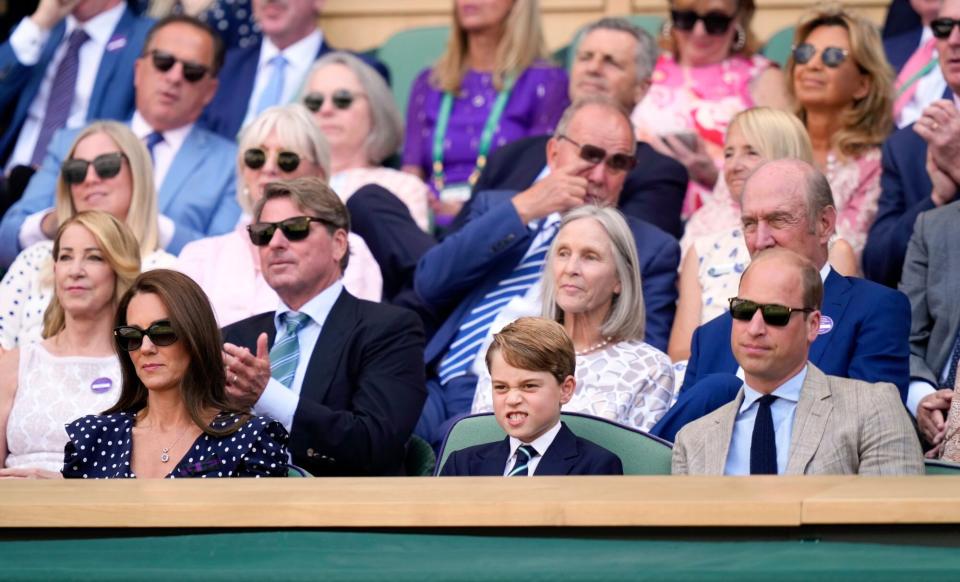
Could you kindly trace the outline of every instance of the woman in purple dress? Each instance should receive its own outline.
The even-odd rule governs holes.
[[[447,224],[470,196],[470,190],[490,154],[498,147],[524,137],[552,132],[568,103],[567,91],[568,79],[564,70],[548,63],[540,22],[538,0],[455,0],[454,21],[447,50],[432,69],[425,69],[413,83],[409,102],[403,160],[403,169],[425,180],[438,198],[433,208],[439,225]]]

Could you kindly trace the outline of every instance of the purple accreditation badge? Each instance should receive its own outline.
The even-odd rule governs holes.
[[[106,52],[113,52],[121,49],[125,47],[127,43],[127,39],[126,36],[118,34],[110,39],[107,44],[105,48]]]
[[[833,329],[834,325],[834,321],[828,316],[822,315],[818,331],[818,335],[823,335],[829,333]]]
[[[91,383],[90,388],[93,393],[100,394],[108,392],[112,387],[113,381],[109,378],[105,377],[101,377],[96,379]]]

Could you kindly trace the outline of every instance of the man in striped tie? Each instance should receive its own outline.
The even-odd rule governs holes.
[[[587,203],[616,207],[627,174],[635,163],[635,143],[631,122],[621,106],[605,97],[588,97],[567,108],[553,136],[547,143],[547,167],[540,179],[524,192],[491,191],[475,193],[465,226],[425,253],[417,267],[414,286],[421,299],[438,311],[453,311],[428,344],[425,356],[428,380],[428,398],[416,432],[434,444],[441,441],[448,419],[468,411],[473,398],[477,378],[474,366],[482,366],[482,359],[476,358],[492,334],[517,317],[540,314],[539,282],[546,256],[563,212]],[[676,301],[675,281],[679,252],[675,239],[641,220],[627,217],[638,246],[646,304]]]

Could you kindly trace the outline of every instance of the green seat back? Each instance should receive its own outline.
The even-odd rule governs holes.
[[[667,442],[637,430],[600,418],[577,413],[562,413],[562,421],[578,436],[588,440],[614,453],[621,459],[625,475],[670,475],[672,450]],[[465,417],[456,422],[448,432],[441,451],[437,471],[441,469],[451,452],[479,444],[502,440],[505,435],[491,412]]]
[[[304,469],[298,466],[291,464],[287,464],[288,470],[287,477],[313,477],[310,473]]]
[[[766,43],[760,51],[762,55],[779,64],[781,68],[785,68],[786,64],[791,52],[795,30],[795,26],[788,26],[775,33]]]
[[[405,468],[407,476],[429,476],[433,474],[436,462],[436,456],[431,446],[424,439],[412,434],[407,443],[405,462]]]
[[[960,463],[929,459],[925,459],[925,475],[945,475],[960,476]]]
[[[391,76],[391,88],[400,112],[405,115],[412,82],[420,71],[433,65],[444,51],[449,33],[449,26],[414,28],[398,32],[387,39],[376,52],[376,57],[389,68]]]

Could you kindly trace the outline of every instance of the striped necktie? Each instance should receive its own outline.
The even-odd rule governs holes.
[[[441,384],[446,384],[449,380],[466,374],[476,357],[496,316],[514,298],[525,294],[540,278],[549,248],[559,226],[559,221],[542,228],[541,235],[534,241],[536,246],[529,249],[527,254],[509,275],[483,297],[466,316],[439,366],[438,373]]]
[[[513,469],[508,474],[509,477],[520,476],[530,476],[529,467],[530,461],[539,454],[533,446],[524,444],[518,447],[515,457],[516,458]]]
[[[81,28],[76,28],[68,38],[66,51],[55,72],[38,139],[31,160],[32,166],[38,166],[42,163],[50,141],[55,132],[66,125],[75,96],[77,78],[79,67],[79,52],[81,48],[91,37]]]
[[[917,90],[920,80],[939,64],[934,55],[936,47],[936,39],[932,38],[917,49],[904,65],[896,80],[895,88],[896,94],[893,107],[895,118],[899,120],[900,115],[905,106],[911,101]]]
[[[299,347],[298,333],[310,320],[309,315],[292,311],[281,315],[285,328],[285,334],[273,347],[269,353],[271,365],[271,376],[289,389],[292,385],[299,360]]]

